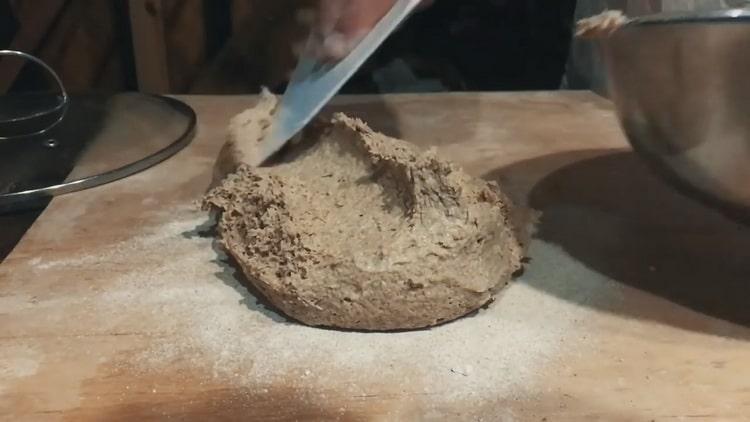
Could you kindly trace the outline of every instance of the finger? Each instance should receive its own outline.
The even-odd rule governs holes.
[[[397,0],[321,0],[319,7],[319,19],[314,36],[318,38],[313,43],[313,54],[323,61],[337,61],[346,57],[392,8]],[[423,8],[432,4],[434,0],[423,0],[419,8]]]
[[[335,31],[340,33],[349,38],[357,38],[363,33],[369,32],[395,4],[396,0],[349,0],[346,4],[341,17],[335,26]]]
[[[396,0],[348,0],[338,5],[342,7],[338,11],[339,17],[333,26],[332,31],[324,34],[319,53],[320,59],[326,61],[337,61],[346,57],[385,15],[392,7]],[[329,14],[325,24],[330,28],[331,22],[330,18],[335,12],[324,8],[323,13]],[[333,3],[328,3],[326,7],[331,7]]]

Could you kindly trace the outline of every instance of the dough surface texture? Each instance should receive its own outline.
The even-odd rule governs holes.
[[[433,151],[423,153],[411,144],[376,133],[359,120],[338,113],[329,121],[315,124],[298,138],[292,158],[270,167],[250,167],[228,147],[217,165],[217,177],[234,170],[205,195],[203,207],[218,214],[218,236],[223,247],[237,262],[250,282],[275,306],[289,316],[308,325],[363,330],[395,330],[427,327],[455,319],[486,305],[520,267],[522,250],[509,222],[509,202],[496,185],[473,177],[452,163],[439,159]],[[228,143],[242,142],[254,146],[264,134],[259,122],[269,118],[271,96],[264,96],[259,106],[232,121]]]

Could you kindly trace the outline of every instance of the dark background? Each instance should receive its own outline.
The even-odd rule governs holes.
[[[299,9],[313,7],[313,0],[139,0],[133,1],[71,0],[0,0],[0,46],[6,48],[10,45],[39,56],[59,72],[71,92],[107,92],[139,89],[175,93],[255,93],[264,85],[280,91],[294,62],[290,46],[305,33],[296,18]],[[413,16],[381,49],[343,91],[361,93],[437,90],[514,90],[555,89],[559,87],[569,48],[575,0],[438,0],[432,7]],[[159,63],[167,70],[168,82],[155,88],[148,83],[149,74],[139,74],[138,55]],[[26,69],[14,78],[16,90],[33,84]],[[145,21],[133,17],[136,8],[147,10],[153,19]],[[149,42],[140,44],[133,41],[136,33],[149,34]],[[431,83],[398,83],[401,76]],[[376,82],[374,74],[385,74],[391,83]],[[162,54],[153,51],[157,45],[164,45]],[[161,26],[154,37],[154,22]],[[3,63],[0,59],[0,75],[4,75]]]

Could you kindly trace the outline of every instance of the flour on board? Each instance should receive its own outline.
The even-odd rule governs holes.
[[[347,394],[366,395],[374,389],[439,396],[440,403],[485,403],[489,400],[514,399],[539,390],[538,381],[561,358],[572,353],[585,341],[586,323],[597,312],[545,292],[544,283],[556,283],[555,290],[568,290],[579,302],[606,300],[617,292],[612,283],[569,258],[554,246],[534,240],[529,254],[535,258],[522,277],[511,284],[490,306],[471,316],[429,330],[392,333],[358,333],[311,328],[290,321],[259,304],[238,279],[240,272],[226,262],[226,256],[214,246],[205,214],[191,208],[181,208],[164,215],[165,224],[90,256],[37,264],[56,268],[96,264],[103,271],[115,268],[119,275],[106,290],[92,291],[89,297],[78,299],[100,316],[87,322],[93,330],[135,330],[153,334],[150,345],[125,363],[129,370],[153,374],[172,363],[203,371],[213,380],[262,391],[283,382],[311,391],[344,390]],[[163,259],[165,249],[170,251],[170,260]]]

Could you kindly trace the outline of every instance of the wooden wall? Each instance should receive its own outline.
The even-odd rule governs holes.
[[[173,93],[187,93],[200,72],[204,70],[223,44],[222,40],[210,52],[208,40],[215,39],[206,35],[206,9],[229,8],[230,1],[208,0],[0,0],[9,4],[18,27],[10,44],[2,46],[30,52],[43,59],[59,73],[70,92],[91,92],[131,90],[139,88],[138,55],[157,56],[156,64],[163,67],[165,87],[154,90]],[[12,61],[0,59],[0,90],[6,90],[16,79],[19,69]],[[141,12],[151,20],[132,19]],[[140,38],[144,40],[140,44],[133,41]],[[154,23],[158,23],[158,31],[154,31]],[[225,26],[231,26],[228,18]],[[138,36],[146,32],[146,37]]]
[[[111,91],[125,88],[127,79],[124,73],[123,50],[119,45],[122,37],[118,32],[115,2],[92,0],[67,1],[63,0],[26,0],[11,2],[12,9],[19,28],[10,44],[10,48],[31,52],[41,58],[56,70],[63,79],[66,86],[71,92],[92,91]],[[20,69],[9,61],[0,61],[0,90],[7,89],[17,75],[23,78],[23,73],[18,75]]]
[[[212,55],[208,42],[209,36],[206,16],[211,16],[210,9],[228,7],[228,2],[192,0],[129,0],[129,13],[135,69],[141,90],[155,92],[183,93],[188,91],[197,75]]]

